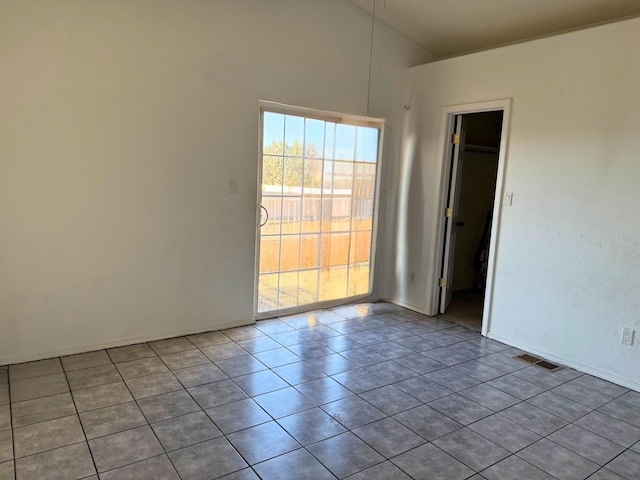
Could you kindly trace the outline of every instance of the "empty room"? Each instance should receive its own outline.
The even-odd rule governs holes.
[[[638,132],[640,128],[640,2],[626,0],[0,0],[0,480],[270,480],[274,479],[429,480],[640,480],[640,244]]]

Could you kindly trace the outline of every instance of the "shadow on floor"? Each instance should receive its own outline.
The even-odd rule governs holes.
[[[446,312],[438,315],[438,317],[461,326],[480,332],[482,325],[483,303],[484,292],[454,292],[451,303]]]

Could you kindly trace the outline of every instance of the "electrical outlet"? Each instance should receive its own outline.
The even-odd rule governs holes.
[[[507,206],[511,206],[512,204],[513,197],[513,193],[511,192],[506,192],[504,196],[504,205]]]
[[[413,270],[410,274],[410,278],[411,282],[415,282],[416,276],[416,274]]]
[[[231,194],[236,194],[238,191],[238,179],[234,178],[230,178],[228,181],[228,192]]]
[[[633,344],[634,330],[633,330],[629,328],[623,328],[622,333],[621,339],[621,343],[624,345],[632,346]]]

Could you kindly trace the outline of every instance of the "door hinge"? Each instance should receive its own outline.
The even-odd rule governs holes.
[[[440,278],[439,281],[439,287],[443,288],[446,287],[446,279],[444,278]]]
[[[452,137],[451,143],[454,144],[459,144],[460,142],[460,134],[453,134]]]
[[[451,208],[446,208],[445,211],[445,217],[448,218],[452,218],[453,214],[453,209]]]

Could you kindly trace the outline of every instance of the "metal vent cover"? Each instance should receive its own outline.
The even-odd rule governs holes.
[[[563,367],[532,355],[526,353],[517,356],[516,358],[540,368],[550,372],[555,372],[561,370]]]
[[[532,355],[528,354],[522,354],[517,356],[517,358],[524,361],[528,363],[535,363],[541,361],[541,359]]]
[[[538,367],[542,368],[551,372],[555,372],[563,368],[563,367],[552,363],[545,360],[541,360],[541,361],[535,363],[534,365]]]

